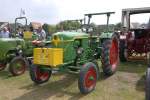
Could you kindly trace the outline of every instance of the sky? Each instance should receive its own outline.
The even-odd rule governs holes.
[[[15,18],[20,16],[20,10],[23,9],[25,10],[25,15],[28,19],[28,22],[34,21],[38,22],[51,24],[55,24],[61,21],[65,20],[80,19],[84,17],[83,15],[86,13],[94,13],[110,11],[114,11],[116,12],[110,19],[110,23],[117,23],[121,21],[121,9],[126,8],[132,8],[145,7],[149,7],[150,5],[150,0],[0,0],[0,21],[5,22],[14,22]],[[106,16],[98,16],[93,18],[93,22],[97,23],[98,24],[102,24],[106,23]],[[142,18],[138,18],[137,16],[136,20],[143,20],[143,16]]]

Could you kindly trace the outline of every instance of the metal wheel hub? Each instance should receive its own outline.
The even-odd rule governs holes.
[[[93,88],[96,84],[96,80],[97,76],[96,75],[96,70],[95,72],[94,68],[90,68],[86,74],[85,77],[85,87],[88,88]]]

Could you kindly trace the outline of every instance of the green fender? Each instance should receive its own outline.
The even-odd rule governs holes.
[[[114,32],[104,32],[100,34],[100,41],[102,44],[105,40],[110,39],[111,39],[114,34],[115,34],[119,37],[118,33]]]
[[[110,39],[113,35],[115,33],[111,32],[102,32],[99,37],[100,41],[100,45],[97,49],[98,55],[98,59],[101,55],[102,49],[102,45],[105,40]]]

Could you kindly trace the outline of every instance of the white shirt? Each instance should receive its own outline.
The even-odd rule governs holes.
[[[40,33],[36,33],[39,35],[39,40],[45,40],[46,38],[46,33],[43,29]]]

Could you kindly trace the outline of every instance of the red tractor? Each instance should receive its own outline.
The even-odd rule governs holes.
[[[123,9],[122,12],[122,31],[120,33],[120,61],[124,62],[128,60],[147,60],[148,56],[147,56],[150,50],[150,22],[149,17],[150,19],[150,14],[149,14],[148,19],[146,23],[143,23],[141,24],[137,22],[140,21],[144,19],[146,14],[147,14],[150,13],[150,7],[146,7],[144,8],[137,8]],[[133,23],[132,21],[136,19],[132,17],[142,15],[142,19],[138,19],[137,21]],[[148,21],[149,19],[149,23]]]

